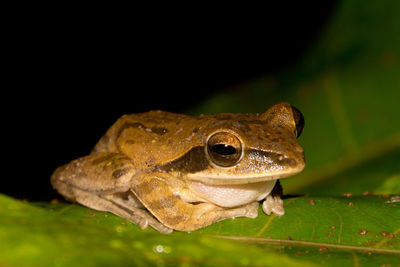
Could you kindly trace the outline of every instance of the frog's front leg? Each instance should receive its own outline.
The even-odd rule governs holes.
[[[269,216],[272,212],[273,213],[278,216],[282,216],[285,213],[282,199],[281,198],[283,192],[282,187],[280,183],[278,179],[273,189],[270,194],[266,197],[262,205],[263,211]]]
[[[259,202],[254,202],[235,208],[226,208],[220,207],[211,203],[189,203],[182,200],[180,196],[173,192],[169,187],[167,181],[166,174],[162,173],[158,174],[145,174],[139,179],[133,179],[132,190],[135,194],[152,214],[161,222],[165,225],[173,229],[181,231],[191,231],[199,229],[228,218],[243,217],[255,218],[258,214]]]
[[[121,217],[126,219],[144,229],[149,225],[161,232],[166,233],[172,232],[172,230],[162,224],[149,213],[130,190],[130,182],[135,173],[134,169],[129,158],[121,154],[117,153],[102,152],[80,158],[58,168],[51,177],[51,182],[54,188],[61,194],[68,199],[79,203],[95,210],[111,212]]]

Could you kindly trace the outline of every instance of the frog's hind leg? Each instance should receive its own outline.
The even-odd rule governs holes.
[[[79,203],[96,210],[109,212],[126,219],[131,222],[137,225],[142,229],[146,229],[149,225],[158,231],[164,233],[171,233],[172,229],[167,227],[162,224],[147,211],[145,210],[143,206],[131,192],[110,194],[108,195],[97,195],[81,190],[80,191],[75,200]]]
[[[128,220],[144,229],[149,225],[161,232],[166,233],[173,232],[170,228],[166,227],[159,222],[145,209],[130,190],[130,181],[135,174],[135,170],[132,165],[130,158],[118,153],[104,152],[100,152],[77,159],[65,165],[58,168],[53,174],[51,178],[51,182],[54,188],[61,194],[71,201],[75,201],[90,208],[113,213]]]
[[[171,191],[166,181],[164,172],[157,175],[156,173],[146,177],[147,174],[143,174],[142,178],[133,180],[132,190],[138,198],[157,219],[164,224],[173,229],[181,231],[193,231],[205,227],[214,223],[228,218],[243,217],[255,218],[258,214],[259,202],[253,202],[242,206],[231,208],[220,207],[211,203],[190,203],[183,201],[179,195]]]

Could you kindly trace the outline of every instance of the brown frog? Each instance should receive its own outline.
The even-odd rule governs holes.
[[[287,103],[281,103],[273,106],[263,114],[225,114],[190,116],[160,111],[152,111],[144,113],[124,115],[110,128],[97,144],[90,155],[79,158],[57,169],[51,177],[51,183],[57,191],[68,199],[97,210],[110,212],[126,219],[144,229],[149,225],[160,232],[169,233],[174,229],[181,231],[191,231],[207,226],[223,219],[243,216],[251,218],[257,217],[259,202],[263,200],[262,207],[266,214],[284,215],[283,203],[280,197],[282,190],[278,179],[294,175],[302,171],[305,165],[304,152],[296,140],[303,130],[304,120],[302,115],[298,110]]]

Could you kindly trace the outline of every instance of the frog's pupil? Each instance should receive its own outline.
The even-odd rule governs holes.
[[[232,155],[236,153],[236,149],[232,146],[225,144],[216,144],[211,146],[211,150],[214,152],[224,156]]]

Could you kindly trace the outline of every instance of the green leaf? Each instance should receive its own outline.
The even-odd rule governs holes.
[[[385,180],[385,182],[375,191],[376,193],[385,194],[394,194],[398,192],[400,192],[400,175],[395,175]]]
[[[207,266],[224,265],[264,266],[268,264],[275,266],[297,266],[301,264],[311,266],[323,263],[331,267],[343,262],[400,264],[400,204],[390,202],[390,197],[369,196],[353,197],[294,197],[285,200],[286,215],[281,217],[264,215],[261,211],[256,219],[240,218],[222,221],[204,229],[190,233],[176,232],[170,235],[163,235],[151,229],[143,231],[123,219],[108,213],[97,212],[75,204],[53,203],[26,203],[0,195],[0,264],[22,266],[69,266],[78,264],[91,266],[106,265],[163,265],[172,266],[181,265],[190,266],[199,264]]]
[[[201,234],[175,233],[171,235],[163,235],[151,229],[144,231],[124,220],[111,214],[99,212],[74,204],[25,203],[0,195],[0,260],[0,265],[33,266],[74,266],[78,265],[89,266],[108,266],[112,265],[123,266],[137,265],[142,266],[149,265],[174,266],[178,264],[188,266],[200,264],[208,266],[229,265],[254,265],[261,266],[267,262],[276,266],[294,266],[305,261],[291,259],[287,256],[283,256],[272,250],[265,250],[256,246],[250,247]],[[226,252],[230,253],[228,258]]]

